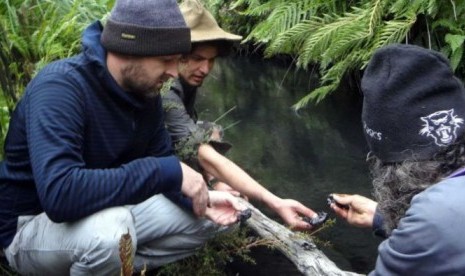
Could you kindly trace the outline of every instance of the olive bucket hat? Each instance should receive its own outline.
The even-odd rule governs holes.
[[[220,27],[210,12],[206,9],[203,6],[198,0],[186,0],[181,3],[179,7],[188,27],[190,28],[191,32],[191,42],[193,43],[209,41],[222,40],[233,42],[240,41],[242,38],[242,36],[237,35],[227,32]]]

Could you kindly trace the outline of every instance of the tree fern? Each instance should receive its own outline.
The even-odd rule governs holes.
[[[235,9],[243,5],[245,5],[249,7],[250,9],[254,9],[261,6],[262,5],[262,1],[258,0],[238,0],[231,4],[231,9]],[[251,13],[250,15],[252,15]]]
[[[34,75],[36,71],[52,60],[66,57],[76,53],[80,48],[80,41],[82,30],[95,19],[101,18],[107,14],[114,0],[65,0],[61,1],[43,0],[2,0],[0,4],[0,116],[1,127],[0,136],[2,142],[6,132],[8,119],[5,115],[5,108],[10,114],[24,89]],[[0,158],[3,155],[0,150]]]
[[[24,1],[14,0],[6,0],[0,3],[0,23],[5,31],[0,34],[0,45],[5,54],[1,61],[6,74],[11,78],[15,80],[14,87],[1,87],[4,95],[8,97],[15,93],[14,101],[21,94],[24,87],[40,67],[53,60],[69,56],[76,53],[80,48],[80,39],[82,30],[93,20],[100,18],[108,12],[109,3],[114,0],[102,0],[98,1],[82,0],[53,1],[49,0],[28,0]]]
[[[275,39],[277,35],[291,28],[301,21],[307,19],[308,13],[303,8],[304,4],[299,1],[290,1],[285,5],[279,5],[276,7],[274,2],[283,2],[280,0],[275,0],[263,5],[262,5],[260,9],[250,10],[247,14],[254,15],[259,15],[263,12],[270,12],[269,18],[271,19],[270,22],[262,22],[257,25],[254,30],[245,40],[246,41],[253,39],[259,39],[260,42],[267,42]]]
[[[326,15],[320,20],[326,23],[322,25],[322,27],[314,31],[314,33],[305,40],[303,44],[303,48],[298,58],[297,65],[304,67],[309,64],[326,60],[325,54],[329,47],[331,47],[332,42],[336,40],[339,32],[343,32],[345,28],[353,23],[354,19],[356,22],[358,18],[356,14],[350,14],[345,17],[334,15]]]
[[[382,21],[382,17],[384,14],[386,3],[387,2],[382,0],[373,1],[372,5],[368,5],[366,10],[367,12],[367,16],[369,17],[368,24],[368,29],[370,34],[372,35],[374,34],[377,27],[380,23]]]
[[[389,44],[402,41],[406,36],[411,27],[415,22],[416,17],[414,18],[410,18],[410,20],[393,20],[385,22],[382,26],[380,26],[376,36],[373,42],[373,50]]]
[[[322,86],[303,98],[293,107],[300,108],[312,101],[318,102],[338,87],[342,76],[351,70],[363,69],[374,51],[378,48],[388,44],[401,42],[408,43],[416,43],[444,52],[451,60],[452,67],[465,74],[463,51],[465,32],[465,2],[461,0],[393,0],[327,1],[239,0],[232,4],[249,5],[242,14],[262,18],[246,39],[266,45],[265,56],[284,54],[294,56],[297,66],[304,68],[318,64]],[[419,15],[423,19],[418,21]]]
[[[318,18],[311,20],[305,20],[297,24],[291,28],[287,31],[282,33],[271,42],[264,53],[268,56],[272,56],[273,54],[280,53],[293,54],[297,53],[301,50],[306,38],[312,35],[315,29],[321,28],[325,23]]]

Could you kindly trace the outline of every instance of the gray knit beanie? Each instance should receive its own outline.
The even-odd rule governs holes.
[[[191,44],[190,41],[190,31],[186,24],[175,0],[117,0],[102,33],[101,40],[102,45],[109,51],[128,55],[147,56],[157,56],[189,53]]]
[[[381,48],[375,52],[364,73],[362,80],[362,91],[364,95],[362,114],[362,120],[365,136],[371,152],[385,163],[395,162],[428,160],[465,133],[465,90],[462,82],[453,75],[448,59],[438,52],[411,45],[394,44]]]

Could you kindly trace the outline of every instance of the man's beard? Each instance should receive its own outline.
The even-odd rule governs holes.
[[[148,88],[147,86],[141,85],[139,84],[141,83],[132,82],[129,80],[125,81],[123,78],[123,82],[125,86],[132,94],[139,98],[143,98],[148,99],[156,97],[159,93],[160,89],[156,87]]]
[[[371,164],[371,172],[373,177],[374,197],[378,203],[378,207],[383,219],[384,223],[383,227],[387,234],[390,234],[394,229],[398,227],[399,221],[404,217],[406,212],[410,207],[412,198],[434,184],[439,180],[438,167],[438,162],[431,161],[415,162],[408,162],[393,164],[382,165],[381,161],[378,160]]]
[[[143,98],[147,99],[156,97],[159,93],[161,87],[158,87],[158,80],[152,80],[144,75],[144,71],[138,66],[129,66],[122,69],[122,83],[124,88],[135,95],[135,96],[139,98]]]

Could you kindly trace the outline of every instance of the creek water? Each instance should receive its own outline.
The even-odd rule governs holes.
[[[225,59],[218,59],[211,74],[202,87],[197,100],[200,120],[216,121],[225,128],[225,139],[234,145],[227,155],[264,186],[280,197],[295,199],[316,211],[327,211],[331,218],[336,218],[336,224],[315,235],[320,240],[330,242],[330,246],[320,248],[340,269],[361,273],[368,273],[374,266],[379,238],[373,236],[370,230],[352,227],[341,219],[337,219],[327,206],[326,198],[329,193],[356,193],[370,197],[371,185],[365,159],[367,151],[360,121],[361,97],[357,89],[342,88],[318,104],[312,104],[297,113],[290,107],[313,89],[318,82],[316,71],[295,70],[281,62],[245,57],[234,57]],[[256,256],[257,264],[241,270],[239,275],[294,275],[299,273],[290,262],[282,260],[283,256],[260,249]],[[251,201],[271,218],[280,221],[278,217],[265,207]]]

